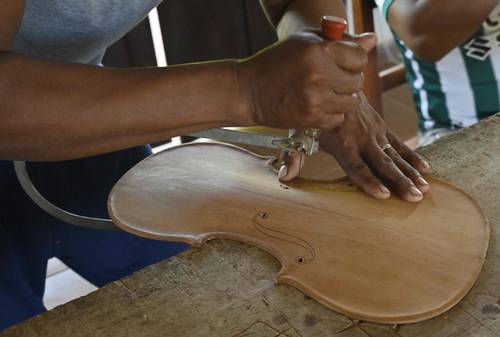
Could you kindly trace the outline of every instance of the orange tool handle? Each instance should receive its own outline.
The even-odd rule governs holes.
[[[322,32],[323,38],[330,40],[335,41],[342,39],[344,33],[347,27],[347,21],[341,18],[333,16],[323,16],[322,21]]]

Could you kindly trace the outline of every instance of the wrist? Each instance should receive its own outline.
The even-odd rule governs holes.
[[[232,61],[232,71],[233,87],[235,88],[233,96],[233,102],[231,110],[232,117],[235,121],[235,125],[242,126],[253,126],[258,124],[258,123],[255,117],[255,111],[254,96],[248,71],[243,61]]]

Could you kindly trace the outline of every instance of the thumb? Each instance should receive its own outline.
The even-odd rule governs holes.
[[[360,46],[367,52],[371,50],[375,47],[377,43],[377,39],[375,33],[369,33],[357,34],[353,35],[345,33],[343,37],[343,40],[355,42],[356,43]]]
[[[300,152],[293,152],[289,153],[285,152],[282,155],[283,159],[283,163],[279,169],[278,178],[280,182],[288,182],[299,176],[300,171],[304,164],[304,155]]]

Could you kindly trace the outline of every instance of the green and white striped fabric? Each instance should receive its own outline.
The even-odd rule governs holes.
[[[420,130],[428,130],[434,128],[457,128],[469,126],[484,118],[500,111],[500,2],[482,25],[480,29],[463,44],[452,50],[443,58],[435,63],[429,63],[420,59],[394,34],[397,43],[404,57],[408,82],[412,88],[414,100],[420,115]],[[391,6],[396,0],[375,0],[386,19]]]

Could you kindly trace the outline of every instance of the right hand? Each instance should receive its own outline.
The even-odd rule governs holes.
[[[286,40],[275,45],[236,65],[239,85],[249,104],[249,113],[245,121],[245,125],[261,125],[279,128],[306,128],[333,129],[342,123],[345,114],[357,110],[359,103],[358,98],[354,94],[362,90],[363,82],[363,71],[367,63],[367,52],[376,45],[374,34],[366,34],[352,38],[348,41],[326,41],[315,32],[307,31],[292,36]]]

